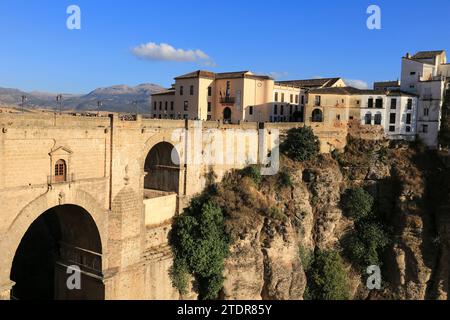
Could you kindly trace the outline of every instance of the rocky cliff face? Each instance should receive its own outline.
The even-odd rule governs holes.
[[[344,216],[339,204],[342,192],[350,187],[361,186],[370,191],[376,200],[376,206],[387,222],[393,234],[392,240],[383,256],[383,290],[368,291],[361,275],[352,265],[352,261],[346,261],[351,287],[351,296],[355,299],[448,299],[450,231],[450,199],[447,185],[450,180],[448,172],[436,156],[404,144],[390,144],[386,141],[354,141],[350,140],[346,152],[341,154],[323,155],[314,161],[306,163],[296,163],[283,158],[284,170],[288,172],[292,180],[289,185],[280,185],[278,176],[265,178],[258,189],[249,179],[231,174],[219,186],[219,195],[216,200],[227,212],[227,228],[233,239],[231,254],[226,262],[225,281],[221,297],[225,299],[303,299],[307,282],[300,251],[305,250],[309,252],[319,249],[339,249],[341,239],[353,228],[353,222]]]

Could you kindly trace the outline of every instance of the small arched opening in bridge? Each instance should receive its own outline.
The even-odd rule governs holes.
[[[232,112],[230,108],[228,107],[226,107],[223,111],[223,118],[225,123],[230,123],[232,118]]]
[[[97,227],[91,215],[81,207],[73,205],[62,205],[50,209],[43,213],[31,224],[21,240],[13,260],[10,277],[15,284],[11,290],[11,299],[28,300],[97,300],[104,299],[104,288],[102,276],[102,248],[100,235]]]
[[[180,188],[180,158],[178,152],[174,146],[167,142],[162,142],[155,145],[149,152],[146,158],[144,168],[146,175],[144,179],[144,188],[147,193],[156,192],[166,192],[179,194]]]
[[[318,109],[314,109],[312,113],[312,116],[311,121],[314,122],[323,122],[323,114],[322,110]]]

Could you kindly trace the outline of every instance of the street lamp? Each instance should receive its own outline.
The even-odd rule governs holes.
[[[59,102],[59,113],[61,116],[62,112],[62,108],[63,98],[62,94],[60,94],[56,96],[56,101]]]
[[[27,96],[23,95],[21,97],[21,102],[22,100],[21,105],[22,109],[22,113],[24,113],[24,109],[25,103],[27,100]]]
[[[103,104],[102,101],[97,101],[97,116],[101,115],[100,114],[100,109]]]

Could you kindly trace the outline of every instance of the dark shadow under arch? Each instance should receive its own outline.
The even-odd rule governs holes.
[[[96,300],[104,298],[104,287],[102,279],[102,246],[99,231],[91,215],[84,209],[75,205],[62,205],[50,209],[42,214],[31,224],[21,240],[13,260],[10,277],[15,284],[12,290],[12,298],[22,300],[46,300],[59,299]],[[77,266],[81,271],[81,288],[72,290],[67,287],[67,280],[73,273],[67,273],[68,266]]]
[[[180,157],[175,147],[171,144],[167,142],[160,142],[153,147],[149,152],[146,158],[144,166],[144,170],[146,173],[144,180],[144,189],[179,193],[180,169]]]

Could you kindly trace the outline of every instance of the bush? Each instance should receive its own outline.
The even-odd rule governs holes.
[[[188,284],[188,274],[194,275],[199,285],[199,295],[201,299],[216,299],[224,281],[223,280],[224,261],[229,252],[229,236],[225,233],[224,219],[221,208],[214,203],[204,198],[195,198],[185,212],[175,220],[171,237],[171,244],[173,248],[174,256],[174,262],[171,270],[172,282],[174,286],[182,292],[185,292]]]
[[[317,156],[320,151],[320,143],[318,138],[314,134],[313,130],[309,127],[302,127],[288,130],[287,136],[284,142],[280,145],[281,152],[293,160],[301,162],[310,160]]]
[[[260,168],[258,166],[252,165],[254,166],[249,166],[245,168],[242,170],[241,171],[242,176],[251,178],[255,184],[259,187],[262,181],[262,177]]]
[[[342,208],[345,215],[358,221],[362,219],[371,218],[373,211],[374,199],[368,192],[361,188],[356,188],[354,189],[348,189],[343,196],[341,202]]]
[[[278,175],[278,184],[281,188],[285,188],[292,187],[293,185],[292,179],[290,174],[286,171],[280,171]]]
[[[346,247],[347,253],[352,262],[353,262],[363,270],[369,266],[374,265],[380,265],[379,251],[383,249],[389,242],[389,237],[380,224],[373,222],[361,221],[363,222],[357,222],[356,227],[356,231],[350,238]]]
[[[349,299],[349,282],[342,259],[337,251],[317,251],[308,273],[308,298],[315,300],[345,300]]]

